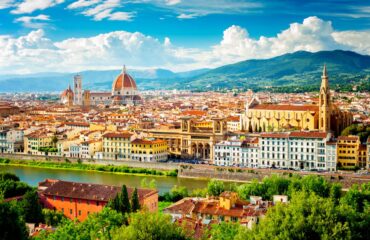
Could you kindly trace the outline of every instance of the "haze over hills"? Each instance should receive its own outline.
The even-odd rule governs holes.
[[[319,85],[321,81],[320,78],[323,65],[326,63],[329,75],[330,82],[336,84],[345,84],[351,81],[351,77],[358,75],[366,75],[370,74],[370,56],[362,55],[349,51],[336,50],[334,51],[322,51],[314,53],[301,51],[268,59],[258,60],[248,60],[229,65],[223,66],[191,78],[180,84],[185,85],[190,85],[194,88],[203,88],[205,87],[213,89],[226,87],[231,88],[236,87],[259,88],[262,86],[286,86]]]
[[[258,90],[267,86],[274,87],[312,87],[313,90],[317,88],[321,82],[320,78],[323,65],[327,65],[330,82],[332,86],[339,86],[349,84],[357,84],[369,81],[370,71],[370,56],[364,55],[349,51],[337,50],[333,51],[322,51],[314,53],[301,51],[280,56],[268,59],[254,60],[249,60],[227,65],[214,69],[201,69],[187,72],[175,73],[169,70],[163,69],[141,70],[128,70],[131,75],[135,78],[140,89],[190,89],[197,90],[231,88],[250,88]],[[0,92],[35,91],[60,91],[68,86],[72,81],[74,73],[39,73],[39,74],[4,76],[0,76]],[[121,70],[108,70],[104,71],[86,71],[79,73],[83,76],[85,89],[100,90],[110,90],[112,82]]]

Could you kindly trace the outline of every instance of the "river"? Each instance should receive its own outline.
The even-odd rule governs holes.
[[[191,190],[198,188],[204,188],[207,184],[206,180],[171,177],[151,176],[142,176],[132,175],[116,174],[104,172],[90,172],[70,170],[60,169],[54,169],[38,168],[18,166],[14,166],[0,165],[0,172],[10,172],[16,174],[20,179],[20,180],[25,182],[32,186],[37,186],[39,181],[40,182],[47,178],[78,182],[103,184],[120,186],[124,184],[129,187],[140,187],[142,178],[146,178],[148,182],[154,178],[156,182],[157,188],[161,194],[168,191],[175,185],[180,186],[184,186]]]

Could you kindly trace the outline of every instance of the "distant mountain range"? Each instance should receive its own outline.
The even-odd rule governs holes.
[[[306,87],[315,89],[320,85],[322,68],[325,63],[327,67],[331,85],[338,86],[349,84],[356,84],[363,81],[368,82],[370,74],[370,56],[362,55],[349,51],[336,50],[332,51],[322,51],[314,53],[301,51],[268,59],[242,61],[234,64],[227,65],[214,69],[200,69],[192,71],[176,73],[165,69],[139,70],[129,70],[129,73],[135,78],[140,89],[190,89],[194,90],[243,88],[262,89],[266,87]],[[59,91],[66,88],[71,82],[75,73],[38,73],[40,74],[20,75],[0,75],[0,92],[22,92],[45,91]],[[121,70],[107,70],[105,71],[85,71],[80,73],[83,77],[84,89],[101,90],[109,90],[115,77],[119,74]]]

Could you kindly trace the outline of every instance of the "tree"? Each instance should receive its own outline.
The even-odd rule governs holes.
[[[19,209],[16,205],[12,206],[8,203],[0,203],[0,239],[20,239],[20,240],[24,239],[28,239],[28,234],[27,229],[25,223],[22,219]]]
[[[42,209],[42,212],[44,220],[45,223],[50,226],[57,226],[61,223],[66,220],[66,218],[63,213],[58,211],[52,210],[45,208],[46,209]]]
[[[279,203],[275,206],[270,208],[264,218],[251,230],[239,232],[235,239],[320,239],[351,239],[351,232],[348,221],[341,221],[336,207],[332,199],[320,197],[314,193],[309,193],[304,191],[293,194],[292,198],[289,204],[287,205]]]
[[[31,223],[35,223],[37,224],[43,221],[42,207],[41,207],[38,196],[36,190],[31,190],[26,193],[23,197],[23,199],[20,203],[20,205],[23,209],[25,220],[27,222]]]
[[[174,201],[172,202],[178,201],[184,198],[189,196],[187,188],[183,186],[179,186],[175,185],[170,191],[170,197],[169,201]]]
[[[122,199],[121,206],[121,212],[122,214],[129,213],[131,209],[130,203],[128,195],[128,193],[126,185],[124,185],[122,186],[121,199]]]
[[[171,222],[171,216],[158,213],[141,212],[133,213],[129,216],[129,226],[123,226],[115,231],[112,235],[113,239],[118,240],[124,239],[127,240],[174,240],[172,239],[180,240],[187,239],[185,234],[181,227]]]
[[[241,227],[240,224],[231,222],[221,222],[220,224],[216,224],[212,225],[211,232],[212,240],[233,240],[235,237],[239,232]]]
[[[2,173],[0,173],[0,181],[4,181],[9,180],[17,182],[20,181],[19,177],[12,173],[4,172]]]
[[[116,211],[108,208],[103,208],[103,210],[99,213],[90,214],[86,220],[80,223],[76,221],[66,220],[61,223],[55,232],[51,234],[45,236],[44,239],[56,240],[63,239],[67,240],[82,239],[111,239],[112,232],[117,229],[123,224],[124,220],[124,216]]]
[[[140,208],[139,198],[138,195],[137,188],[135,188],[132,194],[131,199],[131,208],[132,212],[135,212],[139,210]]]
[[[225,191],[225,187],[223,182],[218,180],[213,179],[209,181],[207,186],[208,194],[212,196],[219,196],[221,193]]]
[[[155,179],[152,179],[149,183],[149,188],[152,189],[156,189],[157,188],[157,184]]]

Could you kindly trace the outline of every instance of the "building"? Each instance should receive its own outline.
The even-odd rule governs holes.
[[[339,136],[337,140],[337,146],[338,165],[342,167],[360,167],[359,158],[359,152],[361,143],[360,140],[359,136]]]
[[[225,120],[221,118],[214,118],[208,122],[200,121],[196,118],[192,117],[181,117],[181,125],[180,129],[152,129],[142,131],[149,134],[149,136],[167,141],[169,154],[173,157],[202,160],[206,162],[212,163],[214,159],[214,146],[216,143],[226,139],[227,132],[227,128]]]
[[[112,92],[92,92],[89,90],[82,90],[82,76],[78,75],[74,76],[74,91],[69,87],[61,93],[61,102],[66,105],[70,107],[74,105],[85,106],[95,106],[100,104],[105,105],[138,105],[142,103],[142,100],[140,95],[135,81],[127,72],[125,66],[124,66],[121,73],[117,76],[112,85]]]
[[[80,75],[75,75],[74,78],[74,99],[73,104],[76,105],[82,105],[83,103],[82,80],[82,76]]]
[[[364,144],[360,144],[359,149],[358,164],[359,164],[358,166],[362,169],[366,169],[367,165],[367,146]]]
[[[242,121],[243,129],[249,132],[268,132],[286,130],[308,130],[333,131],[337,136],[346,127],[352,123],[352,113],[342,111],[332,102],[331,97],[326,66],[324,66],[318,104],[306,105],[292,105],[270,104],[261,104],[257,98],[253,97],[246,105],[246,109]]]
[[[24,134],[23,130],[16,129],[6,128],[0,126],[0,153],[19,153],[24,151],[24,142],[23,137],[24,139]]]
[[[235,139],[221,142],[216,144],[214,148],[215,155],[214,164],[220,166],[229,166],[252,167],[257,167],[258,165],[259,152],[258,137],[252,137],[247,139],[237,140]]]
[[[228,222],[238,222],[243,225],[251,228],[254,224],[258,223],[260,218],[264,216],[268,208],[274,204],[268,201],[263,201],[259,196],[257,201],[254,199],[257,198],[252,196],[250,201],[240,200],[236,192],[227,192],[229,191],[221,193],[220,197],[198,198],[185,198],[164,209],[164,213],[170,214],[174,220],[186,218],[190,218],[196,220],[200,220],[204,223],[208,223],[211,221],[216,221],[217,223],[225,221]]]
[[[166,161],[168,158],[167,142],[163,140],[147,138],[148,139],[136,139],[131,142],[131,159],[134,160],[144,162],[155,162]]]
[[[73,106],[74,100],[74,94],[70,86],[70,84],[67,89],[62,92],[60,96],[61,103],[69,107]]]
[[[131,134],[127,132],[116,132],[114,133],[107,133],[102,136],[103,140],[103,146],[102,144],[103,152],[103,157],[104,159],[125,160],[131,160],[131,140],[132,134]]]
[[[46,153],[40,150],[42,150],[42,148],[51,148],[56,147],[56,143],[53,141],[54,137],[54,134],[46,132],[42,132],[36,131],[24,136],[24,152],[28,154],[38,155],[42,155]]]
[[[304,132],[263,133],[258,136],[240,140],[224,141],[215,145],[215,155],[214,164],[222,166],[236,166],[258,168],[282,168],[300,170],[310,170],[336,171],[336,142],[332,142],[332,134],[325,132]]]
[[[89,214],[93,213],[100,212],[103,208],[111,199],[115,198],[117,194],[121,192],[121,187],[97,184],[72,182],[52,179],[46,179],[46,180],[38,184],[38,189],[39,197],[43,207],[59,211],[63,213],[67,217],[71,219],[77,219],[81,221],[85,220]],[[141,207],[146,209],[151,212],[156,212],[158,209],[158,191],[151,189],[137,189],[139,200]],[[129,198],[131,199],[132,194],[134,190],[133,188],[127,188]]]

